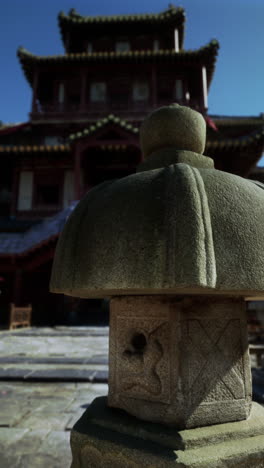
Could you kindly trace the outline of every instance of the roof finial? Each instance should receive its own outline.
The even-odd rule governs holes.
[[[71,8],[69,11],[69,16],[73,16],[77,15],[76,9],[75,8]]]

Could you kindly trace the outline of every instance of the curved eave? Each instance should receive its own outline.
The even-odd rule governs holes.
[[[122,25],[128,26],[138,24],[146,24],[163,25],[172,24],[180,28],[180,47],[183,46],[185,18],[185,12],[183,8],[171,6],[168,10],[155,14],[116,15],[102,16],[83,16],[77,13],[72,9],[68,15],[61,11],[58,16],[58,23],[63,43],[65,45],[68,32],[77,31],[85,27],[89,26],[89,30],[96,29],[101,26],[103,27],[108,26],[115,28],[115,29]]]
[[[208,151],[210,152],[216,150],[222,150],[226,149],[231,150],[248,149],[256,147],[256,146],[260,148],[264,148],[264,130],[244,137],[238,138],[218,140],[208,140],[206,144],[205,152]]]
[[[11,248],[10,251],[5,253],[1,252],[0,253],[0,258],[7,259],[11,258],[13,261],[14,259],[18,260],[22,259],[31,255],[54,243],[54,248],[59,236],[59,232],[58,234],[54,234],[40,242],[38,242],[33,246],[29,248],[22,250],[18,252],[14,250],[13,252]]]
[[[75,208],[77,201],[70,204],[67,208],[62,211],[60,211],[50,218],[48,218],[40,224],[38,223],[25,232],[17,234],[0,233],[0,257],[15,260],[20,260],[24,258],[38,254],[44,248],[51,247],[55,244],[62,229],[69,216]]]
[[[79,53],[72,53],[63,55],[47,56],[41,56],[35,55],[23,48],[19,48],[17,54],[26,77],[31,86],[33,85],[34,68],[44,64],[51,65],[70,64],[78,62],[83,64],[86,63],[128,62],[136,63],[157,62],[166,62],[178,64],[186,63],[187,64],[197,63],[206,67],[207,71],[208,84],[208,88],[213,76],[219,45],[216,40],[212,40],[209,44],[196,50],[181,51],[177,53],[173,49],[156,51],[150,50],[140,51],[118,52]]]
[[[18,132],[21,130],[27,128],[25,127],[30,127],[31,123],[29,122],[25,122],[23,123],[4,124],[0,127],[0,136],[8,135],[14,133]]]
[[[77,13],[73,10],[67,15],[62,12],[60,12],[58,16],[60,25],[64,24],[108,24],[129,23],[141,22],[146,23],[153,22],[158,23],[162,23],[172,19],[180,21],[183,23],[185,20],[185,10],[181,7],[177,7],[171,6],[169,9],[159,13],[143,14],[112,15],[104,16],[83,16]]]
[[[69,136],[69,139],[71,142],[79,139],[84,138],[93,134],[98,130],[102,129],[105,126],[109,124],[114,124],[127,131],[134,135],[138,135],[139,131],[139,129],[126,121],[112,114],[111,114],[106,117],[99,120],[92,125],[91,125],[87,128],[79,132],[74,133]]]
[[[67,143],[63,145],[7,145],[1,146],[0,144],[0,154],[9,153],[17,154],[22,153],[56,153],[65,153],[70,152],[70,147]]]
[[[264,126],[264,117],[262,113],[260,116],[225,116],[211,115],[210,113],[210,118],[213,120],[217,127],[243,126],[253,126],[260,125]]]

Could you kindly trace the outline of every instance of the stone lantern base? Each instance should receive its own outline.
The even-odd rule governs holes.
[[[184,296],[125,296],[111,299],[110,312],[109,389],[108,402],[109,406],[122,409],[143,420],[176,426],[179,430],[247,419],[250,413],[252,388],[247,336],[247,320],[244,301],[240,298],[230,297],[193,295],[188,297]]]
[[[264,464],[264,408],[254,402],[249,420],[180,431],[157,423],[143,422],[121,410],[107,408],[106,397],[99,397],[93,402],[73,428],[71,435],[71,443],[73,458],[71,468],[172,468],[178,467],[201,468],[221,468],[225,467],[240,468],[262,468]]]

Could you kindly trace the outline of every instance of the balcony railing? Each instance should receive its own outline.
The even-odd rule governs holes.
[[[148,101],[135,101],[131,100],[113,101],[108,101],[95,103],[89,103],[85,107],[79,104],[73,103],[51,103],[41,104],[37,103],[34,107],[30,117],[34,120],[39,120],[43,119],[47,120],[56,118],[65,120],[86,118],[95,119],[103,117],[105,115],[112,113],[124,118],[140,118],[158,107],[171,104],[168,100],[158,99],[155,103]],[[199,102],[191,102],[183,101],[178,104],[187,105],[199,109]]]

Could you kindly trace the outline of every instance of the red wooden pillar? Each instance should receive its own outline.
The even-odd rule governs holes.
[[[139,143],[139,139],[137,140],[138,139],[134,139],[132,140],[131,141],[131,146],[134,146],[135,151],[139,152],[138,153],[138,159],[137,164],[139,164],[143,162],[144,160],[142,151]]]
[[[74,184],[75,200],[79,200],[81,197],[81,150],[80,145],[78,142],[75,147],[74,156]]]
[[[33,85],[32,102],[31,111],[32,113],[37,112],[37,94],[38,82],[39,74],[37,70],[35,70],[34,73]]]
[[[153,108],[156,108],[157,106],[157,71],[156,64],[152,64],[151,74],[152,88],[152,102]]]
[[[207,71],[205,66],[203,66],[201,70],[202,91],[202,98],[203,112],[206,112],[208,108],[208,104],[207,89]]]
[[[85,112],[86,110],[86,96],[87,80],[87,76],[85,71],[82,71],[81,78],[81,87],[80,104],[80,110],[81,112]]]
[[[60,81],[58,84],[57,93],[57,98],[59,110],[59,112],[63,112],[65,109],[67,112],[67,94],[65,91],[66,85],[64,81]]]
[[[13,295],[12,302],[16,305],[18,306],[21,305],[22,293],[22,284],[23,282],[22,271],[21,269],[17,269],[14,274],[13,287]]]
[[[13,194],[11,203],[10,208],[10,214],[11,216],[15,216],[16,214],[18,199],[19,183],[19,170],[16,168],[13,173],[12,188],[12,194]]]

